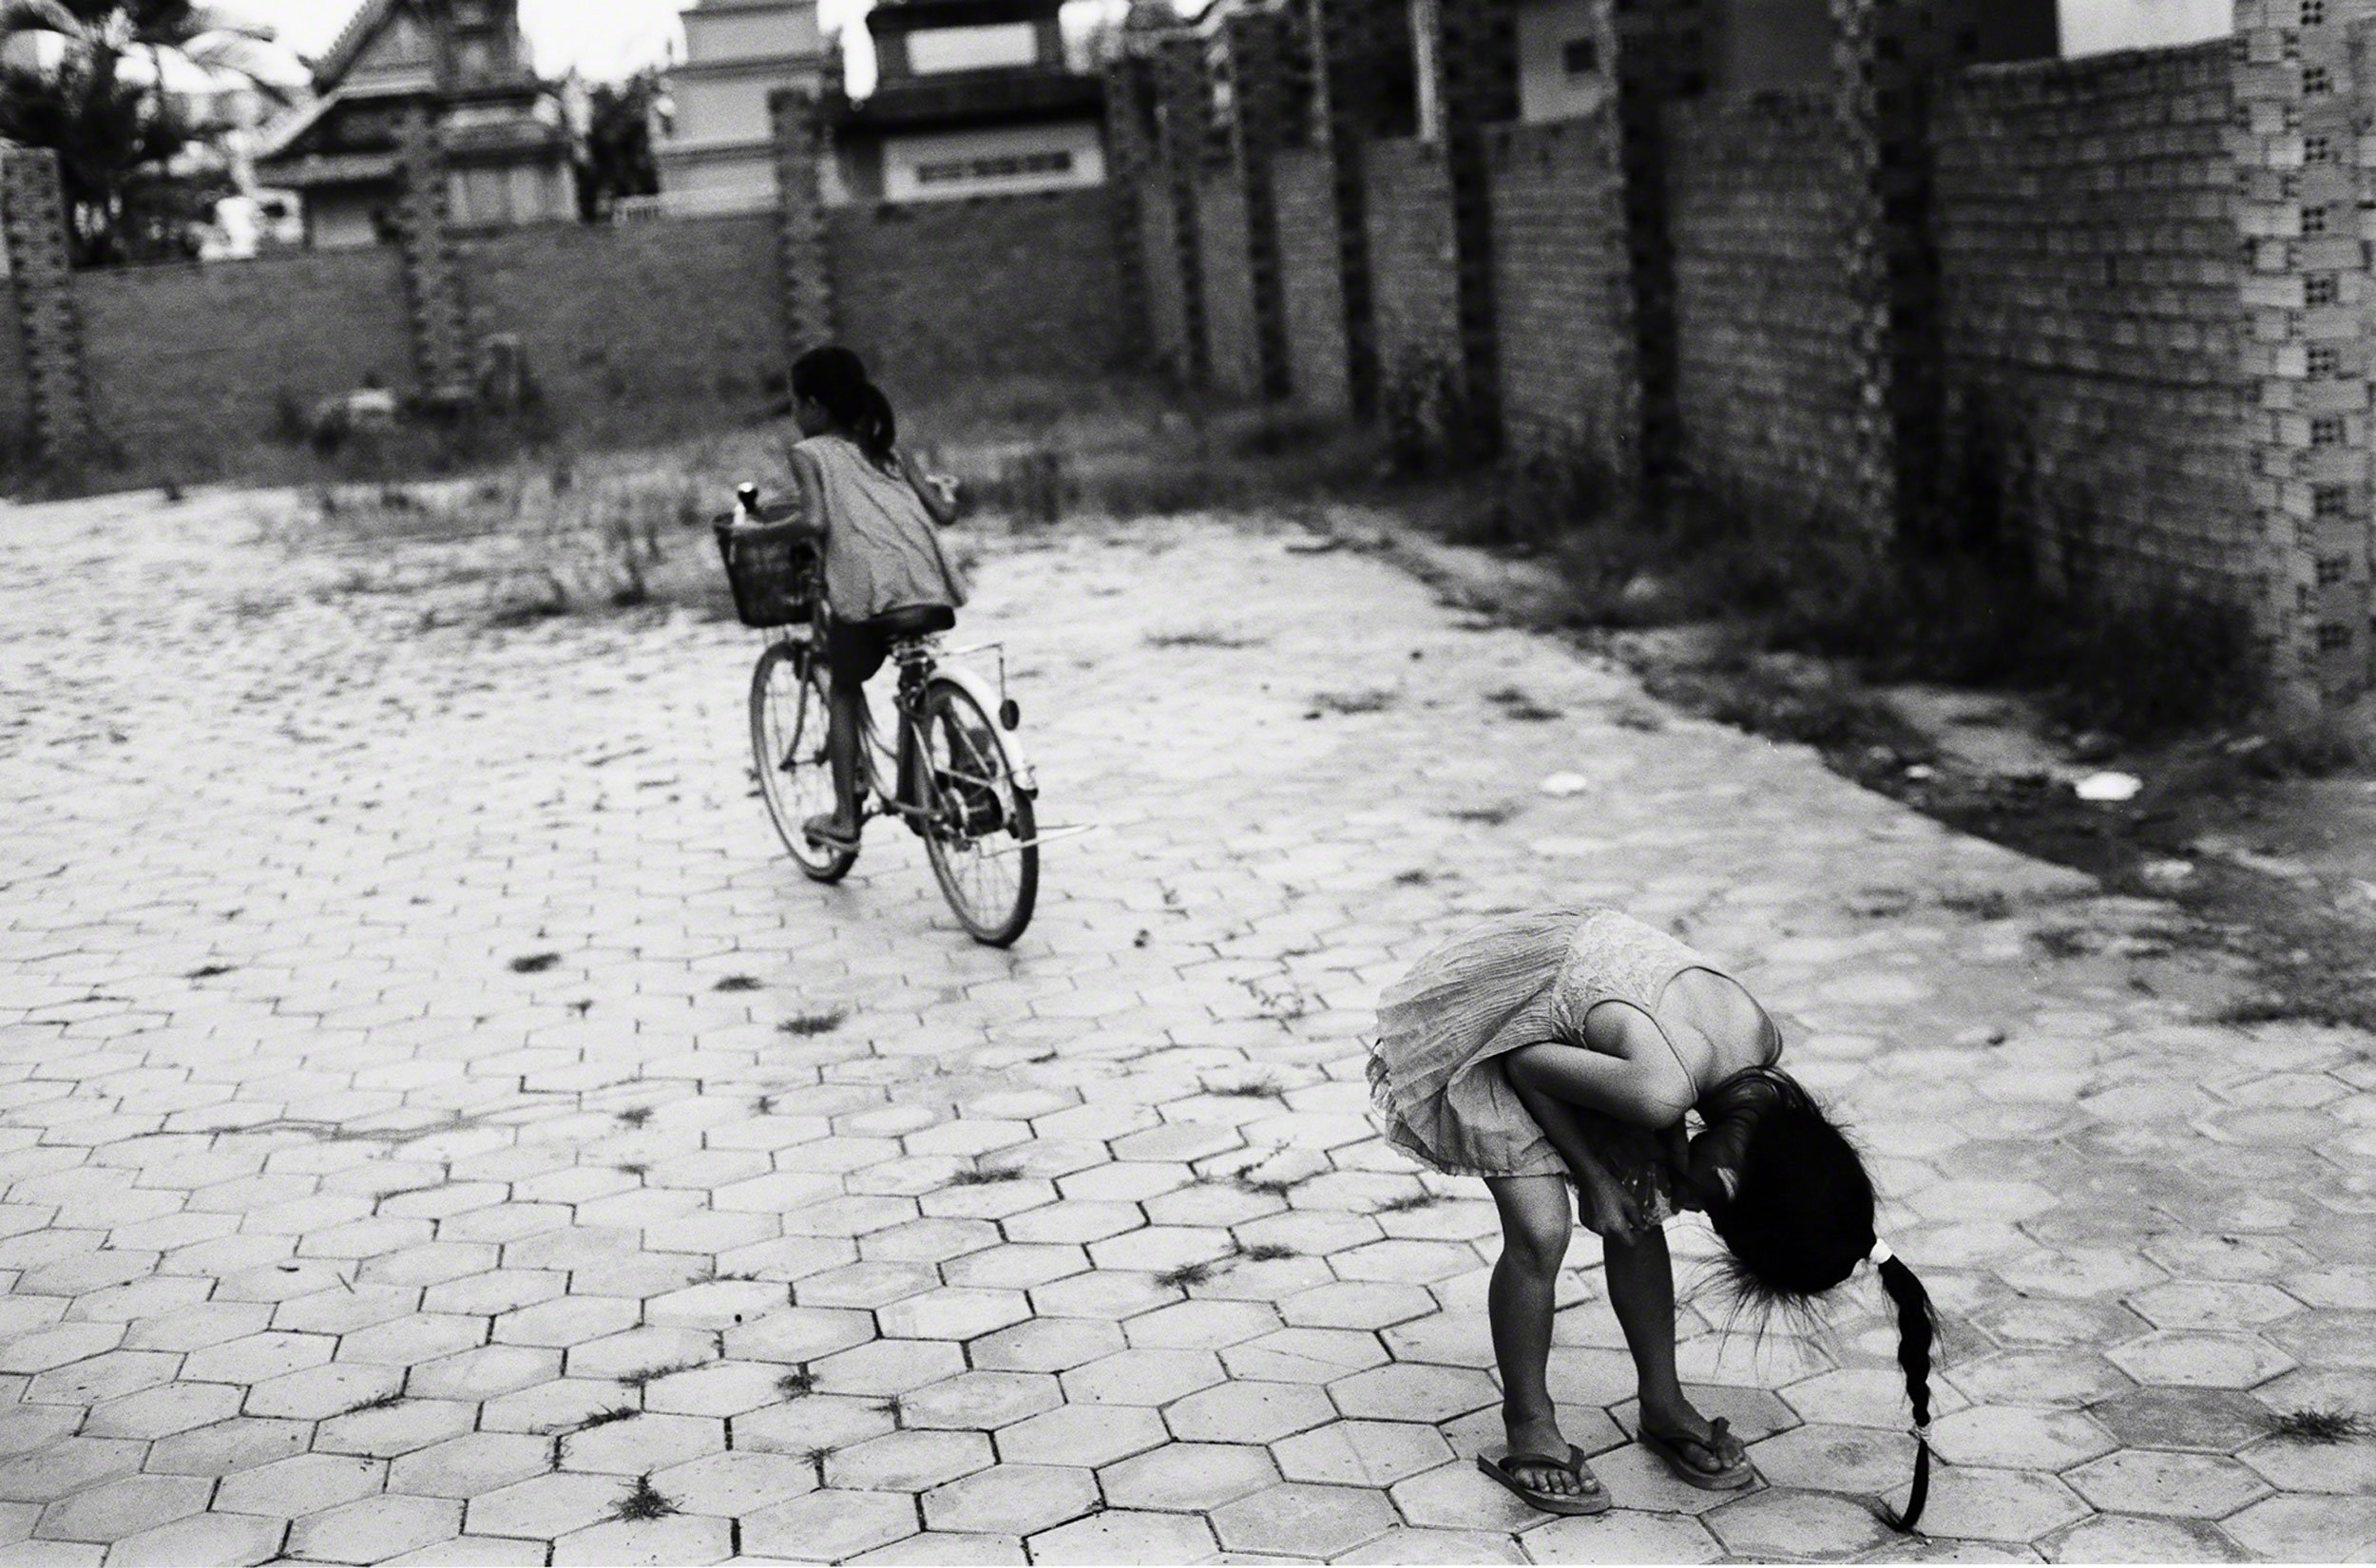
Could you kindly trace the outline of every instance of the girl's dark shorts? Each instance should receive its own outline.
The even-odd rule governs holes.
[[[836,682],[862,683],[872,679],[884,665],[891,647],[891,638],[874,621],[834,620],[829,626],[826,646],[828,667]]]

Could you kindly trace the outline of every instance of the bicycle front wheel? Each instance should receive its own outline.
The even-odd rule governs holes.
[[[1033,802],[1017,785],[1008,755],[993,723],[968,692],[953,681],[936,680],[927,690],[917,731],[922,749],[919,786],[925,793],[927,851],[936,877],[953,912],[974,940],[992,947],[1009,947],[1026,929],[1037,901],[1039,860]]]
[[[836,802],[826,746],[830,711],[822,665],[805,645],[776,641],[762,654],[754,671],[750,698],[750,717],[755,761],[763,798],[781,841],[805,874],[821,883],[834,883],[846,876],[857,858],[856,849],[838,850],[809,841],[802,826],[810,816],[834,811]]]

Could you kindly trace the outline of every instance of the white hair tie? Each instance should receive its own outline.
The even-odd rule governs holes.
[[[1877,1267],[1886,1263],[1893,1258],[1895,1254],[1885,1241],[1876,1239],[1868,1259]]]

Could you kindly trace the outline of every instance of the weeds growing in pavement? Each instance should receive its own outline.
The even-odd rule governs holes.
[[[1166,1289],[1185,1290],[1207,1282],[1214,1276],[1215,1267],[1211,1262],[1193,1262],[1178,1266],[1156,1275],[1156,1284]]]
[[[848,1016],[845,1009],[830,1009],[821,1011],[800,1014],[782,1021],[777,1026],[778,1031],[791,1036],[805,1038],[830,1033],[841,1027]]]
[[[622,1386],[641,1391],[652,1383],[684,1372],[697,1369],[705,1363],[689,1360],[642,1369],[620,1375],[616,1381]]]
[[[349,1406],[342,1414],[351,1415],[393,1408],[402,1404],[405,1398],[401,1391],[390,1391]]]
[[[762,984],[757,978],[745,975],[731,975],[721,978],[712,989],[719,992],[744,992],[757,991],[762,988]]]
[[[1402,1195],[1388,1200],[1379,1206],[1379,1213],[1403,1213],[1428,1209],[1438,1205],[1444,1201],[1442,1195],[1431,1192],[1424,1191],[1418,1193]]]
[[[556,967],[561,961],[560,955],[552,953],[542,953],[513,958],[508,966],[513,973],[529,974],[545,972]]]
[[[627,1492],[614,1506],[611,1518],[622,1522],[647,1521],[679,1513],[679,1505],[656,1488],[648,1472],[632,1482]]]
[[[2268,1418],[2269,1428],[2272,1435],[2282,1439],[2313,1444],[2329,1444],[2376,1435],[2376,1425],[2358,1413],[2333,1408],[2305,1407],[2284,1412],[2273,1412]]]
[[[776,1386],[778,1393],[788,1400],[803,1398],[814,1392],[816,1381],[812,1371],[804,1365],[783,1373],[778,1379]]]
[[[990,1185],[1014,1181],[1022,1178],[1022,1173],[1009,1169],[968,1168],[956,1172],[950,1176],[947,1185],[954,1187],[966,1187]]]
[[[576,1429],[581,1432],[634,1419],[643,1413],[635,1407],[622,1405],[608,1407],[593,1412],[581,1422]]]
[[[1148,633],[1144,640],[1148,646],[1160,649],[1196,648],[1232,650],[1263,646],[1265,639],[1212,628],[1190,628],[1178,630]]]
[[[1235,1257],[1244,1262],[1256,1263],[1279,1260],[1299,1255],[1293,1248],[1275,1243],[1264,1243],[1252,1246],[1239,1246]]]

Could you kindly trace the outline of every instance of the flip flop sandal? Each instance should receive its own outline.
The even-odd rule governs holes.
[[[803,834],[813,844],[837,851],[854,851],[859,845],[859,837],[855,832],[845,837],[832,826],[830,818],[820,817],[811,819],[803,824]]]
[[[1566,1463],[1542,1455],[1510,1453],[1498,1461],[1480,1454],[1476,1460],[1479,1469],[1533,1508],[1555,1515],[1574,1517],[1597,1515],[1611,1510],[1613,1501],[1603,1486],[1589,1473],[1582,1451],[1571,1445]],[[1509,1467],[1520,1463],[1562,1471],[1575,1478],[1582,1491],[1577,1494],[1553,1494],[1525,1485]]]
[[[1714,1458],[1724,1435],[1729,1431],[1729,1423],[1723,1417],[1711,1421],[1711,1442],[1705,1443],[1689,1437],[1654,1432],[1645,1426],[1638,1432],[1640,1443],[1662,1461],[1677,1481],[1703,1490],[1737,1490],[1751,1485],[1756,1478],[1753,1465],[1744,1457],[1737,1465],[1715,1472],[1694,1465],[1683,1454],[1687,1445]]]

